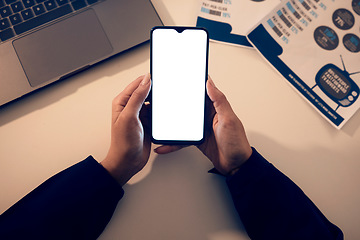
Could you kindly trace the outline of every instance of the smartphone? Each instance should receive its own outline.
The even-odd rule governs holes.
[[[208,73],[208,58],[209,38],[208,33],[204,28],[188,27],[156,27],[151,30],[150,68],[152,84],[151,97],[152,141],[157,144],[200,144],[204,139],[205,106],[206,88],[206,84]]]

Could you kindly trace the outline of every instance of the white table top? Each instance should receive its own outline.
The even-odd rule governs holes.
[[[356,113],[341,130],[337,130],[321,116],[254,50],[212,42],[210,46],[209,73],[219,88],[225,93],[245,127],[251,144],[263,155],[302,188],[328,218],[342,229],[347,239],[360,239],[360,230],[358,226],[360,219],[360,173],[360,112]],[[149,72],[149,43],[135,49],[111,59],[71,78],[44,89],[0,109],[0,192],[0,212],[4,211],[30,191],[54,174],[91,155],[101,162],[109,148],[111,103],[113,98],[138,76]],[[125,188],[125,196],[121,201],[101,239],[206,239],[217,240],[248,239],[234,209],[223,179],[206,172],[212,167],[208,160],[194,147],[164,156],[151,154],[149,163],[143,171],[133,178]],[[154,5],[166,25],[194,25],[198,2],[191,0],[153,0]]]

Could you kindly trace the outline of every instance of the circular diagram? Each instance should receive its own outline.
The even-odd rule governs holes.
[[[334,25],[340,29],[345,30],[347,30],[353,27],[355,22],[355,20],[354,16],[349,10],[345,9],[337,9],[333,14],[332,18]]]
[[[352,52],[356,53],[360,51],[360,38],[354,34],[349,33],[351,34],[346,34],[343,38],[343,43],[346,49]]]
[[[352,7],[355,13],[359,15],[360,15],[360,0],[353,0],[352,3]]]
[[[316,43],[322,48],[326,50],[333,50],[337,47],[339,43],[339,39],[338,36],[334,30],[329,27],[325,26],[319,26],[314,32],[314,38]]]

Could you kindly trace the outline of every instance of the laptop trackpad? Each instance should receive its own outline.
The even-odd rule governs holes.
[[[75,70],[94,62],[100,58],[111,53],[113,49],[94,11],[89,10],[43,29],[13,42],[13,44],[31,86],[34,87],[43,83],[51,79],[57,79]]]

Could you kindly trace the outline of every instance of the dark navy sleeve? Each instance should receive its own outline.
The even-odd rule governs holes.
[[[0,217],[0,239],[78,239],[96,239],[102,232],[110,220],[119,200],[121,199],[124,193],[122,188],[96,160],[89,156],[88,158],[53,176],[31,192],[6,211]]]
[[[236,209],[250,238],[254,240],[266,239],[307,240],[318,240],[343,239],[343,235],[342,231],[328,220],[298,186],[266,160],[253,148],[253,153],[249,160],[232,176],[227,178],[227,184],[231,193]]]

